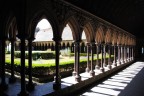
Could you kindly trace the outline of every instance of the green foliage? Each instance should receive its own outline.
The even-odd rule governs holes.
[[[55,53],[54,52],[44,51],[34,51],[33,50],[32,55],[33,60],[42,59],[54,59],[55,57]],[[20,51],[15,51],[14,55],[16,58],[20,58],[21,56],[21,55]],[[25,58],[28,59],[28,51],[26,51],[25,54]]]
[[[64,56],[69,56],[70,58],[71,54],[71,51],[69,47],[68,48],[61,50],[60,51],[61,55]]]

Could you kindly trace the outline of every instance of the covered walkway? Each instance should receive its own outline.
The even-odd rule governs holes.
[[[114,75],[103,81],[98,84],[93,84],[96,86],[88,87],[84,87],[74,94],[72,95],[79,96],[142,96],[144,95],[144,91],[141,89],[144,89],[144,81],[143,83],[144,77],[144,62],[140,62],[140,61],[132,64],[123,70],[119,72]],[[34,91],[30,92],[29,96],[40,96],[44,95],[53,96],[59,96],[63,95],[70,96],[71,93],[73,91],[77,90],[77,83],[71,75],[70,77],[64,78],[60,81],[62,81],[62,89],[60,90],[55,91],[52,89],[53,85],[53,82],[51,82],[43,84],[37,83],[35,81],[36,86]],[[20,83],[18,79],[17,82],[9,85],[9,89],[6,91],[5,92],[6,95],[11,96],[16,96],[20,91]],[[85,83],[90,83],[86,81],[91,81],[90,78],[91,77],[87,72],[80,74],[84,83],[81,83],[81,85]],[[103,75],[101,75],[101,72],[96,72],[96,77],[99,78],[105,77],[103,73]],[[107,69],[107,74],[109,73]],[[71,90],[72,89],[76,89],[75,90]],[[70,92],[70,94],[68,94],[69,92]],[[0,94],[0,95],[4,95],[2,94]],[[78,86],[80,85],[79,83]],[[70,91],[68,92],[69,89]],[[128,63],[127,65],[129,65]]]
[[[80,94],[80,96],[144,96],[144,90],[143,92],[144,86],[144,73],[143,75],[144,71],[144,62],[136,62],[134,63],[125,69],[119,72],[107,79],[98,84],[94,84],[96,85],[91,87],[92,88],[86,88],[88,89],[84,90],[85,92]]]

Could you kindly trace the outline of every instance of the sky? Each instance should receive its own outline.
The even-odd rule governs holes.
[[[50,23],[45,19],[43,19],[38,23],[37,27],[39,27],[41,29],[46,29],[51,27]]]

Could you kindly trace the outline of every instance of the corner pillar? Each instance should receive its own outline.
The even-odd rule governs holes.
[[[5,43],[6,39],[4,38],[0,40],[0,60],[1,74],[0,72],[1,76],[1,80],[0,87],[0,91],[3,91],[7,89],[8,87],[8,85],[6,83],[5,75],[6,77],[5,72],[5,47],[6,43],[5,45],[6,41]]]

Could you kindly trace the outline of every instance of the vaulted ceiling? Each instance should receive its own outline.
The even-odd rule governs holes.
[[[75,5],[101,18],[123,29],[129,32],[138,37],[144,37],[144,0],[64,0]]]

